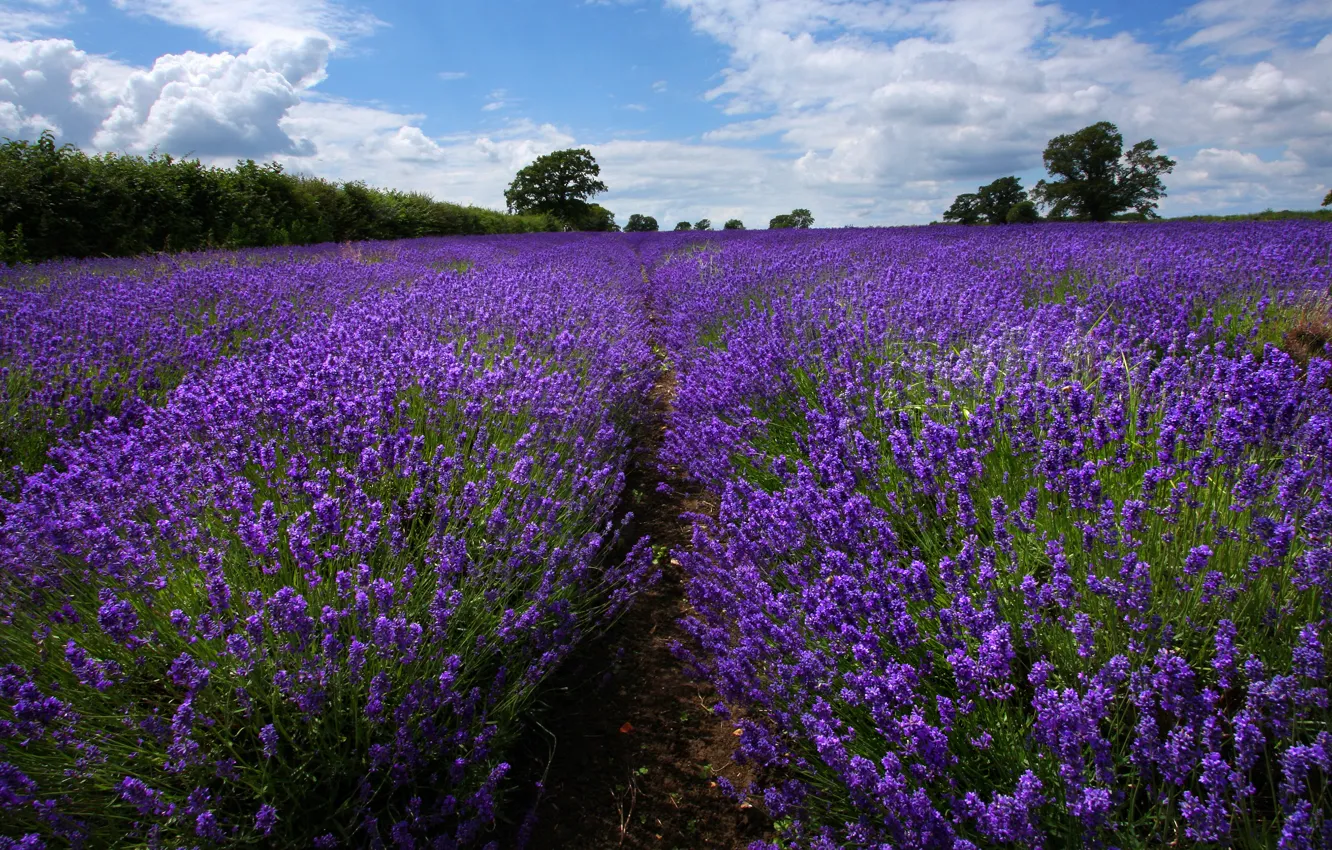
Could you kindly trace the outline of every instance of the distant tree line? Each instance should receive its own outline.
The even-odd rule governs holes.
[[[1123,137],[1113,123],[1101,121],[1070,134],[1057,136],[1048,143],[1042,158],[1050,176],[1033,187],[1030,199],[1016,176],[1002,177],[972,193],[960,194],[943,216],[944,220],[964,224],[1030,223],[1039,220],[1038,204],[1047,210],[1049,218],[1057,220],[1103,221],[1124,217],[1146,220],[1158,217],[1156,211],[1159,200],[1167,194],[1160,175],[1171,173],[1176,161],[1158,153],[1154,139],[1139,141],[1125,153]]]
[[[287,173],[278,163],[260,165],[249,159],[231,168],[208,167],[193,159],[176,159],[168,155],[130,156],[111,153],[91,156],[71,145],[57,145],[49,132],[32,141],[6,141],[0,145],[0,262],[38,261],[60,257],[125,256],[156,252],[460,234],[516,233],[559,229],[559,222],[546,215],[509,215],[483,208],[439,202],[424,193],[377,189],[359,182],[339,183]]]
[[[797,209],[788,214],[781,214],[770,220],[769,229],[779,229],[794,228],[807,229],[812,227],[814,218],[808,209]],[[631,215],[624,228],[624,232],[655,232],[659,230],[659,224],[654,216],[636,213]],[[684,220],[677,222],[673,228],[675,232],[692,231],[710,231],[714,228],[711,219],[704,218],[694,223]],[[746,230],[743,221],[737,218],[731,218],[724,223],[723,230]]]
[[[565,230],[594,231],[619,231],[613,213],[591,200],[609,189],[600,178],[600,167],[589,150],[580,148],[556,151],[540,156],[519,171],[505,193],[509,212],[515,214],[540,214],[554,217]],[[807,229],[813,226],[814,217],[808,209],[795,209],[791,213],[777,215],[769,223],[769,229],[797,228]],[[658,232],[661,226],[654,216],[634,212],[624,227],[624,232]],[[693,223],[683,220],[675,224],[673,231],[712,231],[714,226],[709,218],[703,218]],[[723,230],[742,230],[746,227],[740,219],[732,218],[725,222]]]
[[[1298,210],[1275,210],[1270,208],[1259,212],[1228,214],[1197,214],[1168,218],[1163,221],[1191,221],[1195,222],[1238,221],[1272,221],[1295,220],[1312,220],[1332,222],[1332,209]]]

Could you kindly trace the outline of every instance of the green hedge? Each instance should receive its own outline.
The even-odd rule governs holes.
[[[247,247],[337,241],[405,238],[432,235],[509,233],[560,230],[558,221],[545,215],[514,216],[483,208],[438,202],[424,194],[377,189],[358,182],[342,184],[284,173],[278,162],[260,166],[250,159],[230,168],[207,167],[199,162],[155,154],[146,158],[108,153],[92,157],[71,145],[57,146],[48,132],[34,142],[6,140],[0,147],[0,262],[38,261],[60,257],[129,256],[152,252]]]
[[[1276,210],[1268,209],[1261,212],[1224,215],[1203,215],[1183,216],[1170,219],[1172,221],[1274,221],[1298,219],[1332,221],[1332,209],[1306,210]]]

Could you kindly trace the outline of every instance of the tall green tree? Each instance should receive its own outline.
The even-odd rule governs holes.
[[[1027,199],[1027,192],[1023,189],[1019,178],[1014,175],[997,179],[989,184],[979,188],[977,194],[980,213],[990,224],[1005,224],[1010,210],[1016,205]]]
[[[798,208],[787,214],[780,214],[770,219],[769,229],[808,229],[812,227],[814,220],[812,213],[808,209]]]
[[[743,223],[740,219],[734,218],[726,221],[723,227],[724,230],[744,230],[745,228]]]
[[[1045,148],[1043,159],[1052,179],[1040,181],[1033,190],[1034,199],[1050,210],[1050,217],[1097,221],[1106,221],[1116,214],[1132,209],[1145,217],[1156,217],[1157,201],[1167,193],[1160,176],[1173,170],[1176,161],[1157,153],[1157,144],[1150,138],[1134,144],[1126,153],[1123,149],[1123,137],[1113,123],[1101,121],[1070,134],[1054,137]]]
[[[1332,206],[1332,190],[1330,190],[1324,198],[1322,202],[1321,206]]]
[[[600,168],[587,148],[556,151],[539,157],[531,164],[521,168],[504,194],[510,213],[545,213],[557,217],[572,227],[589,220],[590,199],[607,190],[606,184],[599,179]]]
[[[957,196],[951,206],[943,214],[944,221],[967,225],[971,225],[979,223],[982,217],[979,194],[974,193],[965,193]]]
[[[712,222],[708,218],[703,218],[694,224],[693,229],[697,231],[712,231]]]
[[[689,231],[693,229],[693,225],[687,221],[680,221],[674,226],[673,230],[677,232],[685,231]]]
[[[659,226],[657,220],[652,216],[635,213],[631,215],[624,229],[625,232],[654,232],[659,230]]]

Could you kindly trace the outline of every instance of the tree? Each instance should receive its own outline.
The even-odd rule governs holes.
[[[651,216],[640,214],[632,214],[628,222],[624,228],[624,232],[655,232],[659,230],[659,226],[657,220]]]
[[[675,232],[685,231],[689,231],[693,229],[693,226],[687,221],[680,221],[673,228]]]
[[[769,221],[769,229],[809,229],[814,222],[814,218],[808,209],[798,208],[787,214],[780,214]]]
[[[744,230],[745,228],[743,223],[741,220],[733,218],[725,222],[723,229],[726,230]]]
[[[1035,203],[1028,199],[1024,199],[1011,206],[1006,214],[1006,223],[1013,224],[1029,224],[1038,222],[1040,217]]]
[[[1010,210],[1017,204],[1027,200],[1027,192],[1023,189],[1019,178],[1014,176],[1000,178],[985,186],[980,187],[977,192],[979,211],[990,224],[1005,224]]]
[[[1322,202],[1321,206],[1332,206],[1332,190],[1330,190],[1324,198]]]
[[[943,220],[966,225],[976,224],[980,222],[982,215],[979,195],[975,193],[965,193],[958,195],[948,210],[943,213]]]
[[[615,222],[613,212],[597,204],[587,204],[585,210],[578,213],[571,219],[565,220],[568,227],[572,230],[590,232],[619,232],[620,228]]]
[[[510,213],[546,213],[555,216],[576,229],[580,222],[602,223],[596,214],[589,215],[591,207],[590,198],[607,190],[607,186],[599,179],[600,167],[587,149],[570,149],[553,152],[537,158],[533,163],[521,169],[504,194]]]
[[[693,229],[697,231],[712,231],[712,224],[710,220],[706,218],[701,219],[693,225]]]
[[[1049,208],[1051,217],[1059,218],[1070,217],[1080,220],[1106,221],[1116,214],[1132,208],[1145,217],[1155,217],[1157,202],[1166,194],[1161,175],[1171,172],[1176,163],[1167,156],[1156,154],[1157,144],[1151,139],[1137,142],[1126,154],[1123,150],[1123,138],[1114,124],[1102,121],[1070,134],[1054,137],[1045,148],[1043,159],[1052,179],[1039,181],[1032,194],[1041,205]]]

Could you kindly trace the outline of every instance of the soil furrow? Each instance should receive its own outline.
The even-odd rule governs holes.
[[[742,848],[767,834],[769,825],[759,806],[729,798],[717,785],[720,776],[742,789],[751,780],[745,769],[731,761],[737,727],[711,710],[718,697],[709,684],[688,678],[671,647],[688,639],[679,622],[688,612],[683,573],[670,552],[688,547],[691,526],[680,515],[716,511],[675,469],[664,468],[658,459],[676,389],[674,373],[665,361],[650,397],[651,408],[627,477],[633,526],[629,541],[649,534],[663,571],[660,582],[640,594],[633,606],[607,634],[578,653],[548,690],[539,733],[528,746],[544,790],[529,821],[528,847],[537,850],[560,848]]]

